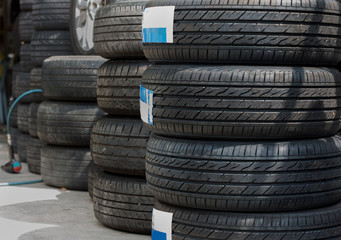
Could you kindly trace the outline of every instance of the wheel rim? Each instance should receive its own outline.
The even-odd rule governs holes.
[[[104,1],[102,0],[76,0],[75,17],[75,25],[77,41],[78,41],[79,45],[83,50],[87,51],[91,50],[94,46],[93,39],[93,31],[95,15],[98,9],[104,5]]]

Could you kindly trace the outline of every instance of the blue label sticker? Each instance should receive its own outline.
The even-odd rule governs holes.
[[[167,240],[167,236],[166,233],[161,232],[154,229],[152,229],[152,240]]]
[[[153,125],[153,91],[145,88],[141,85],[140,86],[140,109],[141,119],[146,123]]]
[[[167,29],[165,28],[147,28],[143,29],[143,43],[167,43]]]

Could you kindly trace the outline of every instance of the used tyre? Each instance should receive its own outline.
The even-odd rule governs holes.
[[[148,61],[142,60],[124,60],[116,61],[113,60],[105,62],[98,70],[97,91],[97,98],[98,106],[106,112],[110,114],[117,115],[139,116],[140,112],[140,105],[139,101],[140,91],[140,85],[143,73],[150,64]]]
[[[28,116],[28,124],[29,132],[30,136],[37,138],[38,137],[37,128],[37,121],[38,109],[40,104],[38,103],[32,103],[29,105]]]
[[[21,132],[25,133],[29,133],[29,126],[28,122],[29,114],[29,108],[30,104],[26,104],[20,103],[18,105],[17,119],[18,123],[17,121],[18,128]]]
[[[23,65],[30,65],[31,63],[31,44],[25,43],[27,44],[21,44],[20,49],[20,63]]]
[[[30,75],[30,89],[33,90],[38,89],[42,89],[42,85],[41,81],[42,75],[42,68],[33,68]],[[42,102],[44,98],[43,99],[43,94],[39,92],[40,93],[35,93],[30,95],[31,97],[32,102],[36,102],[38,103]]]
[[[93,190],[94,182],[97,176],[98,172],[100,172],[101,171],[99,167],[98,167],[94,164],[93,164],[89,167],[88,180],[88,191],[91,198],[92,200],[93,196]]]
[[[31,138],[27,145],[27,151],[26,149],[27,159],[28,168],[31,173],[40,174],[41,164],[41,149],[46,145],[45,142],[42,141],[36,138],[31,137]]]
[[[127,177],[105,173],[101,171],[97,175],[94,182],[93,197],[95,216],[99,222],[111,228],[118,230],[136,233],[147,234],[151,234],[151,229],[152,211],[154,203],[154,199],[148,190],[144,178],[137,178]]]
[[[181,137],[196,137],[238,139],[280,139],[303,138],[315,138],[335,135],[339,131],[341,122],[341,109],[339,105],[339,99],[341,95],[341,75],[339,71],[331,68],[293,67],[218,66],[188,65],[153,65],[146,70],[143,76],[141,88],[141,116],[147,127],[157,134]]]
[[[88,174],[89,168],[92,164],[92,160],[91,155],[89,149],[85,148],[68,147],[52,146],[44,146],[41,151],[41,173],[44,183],[51,186],[61,188],[66,188],[72,190],[82,190],[86,191],[88,187]]]
[[[43,94],[46,99],[54,100],[73,101],[81,101],[96,102],[97,69],[105,62],[105,59],[97,56],[58,56],[56,57],[52,57],[45,60],[43,65],[42,80]]]
[[[40,104],[38,111],[38,126],[37,124],[39,138],[49,144],[56,145],[90,147],[90,137],[93,125],[104,113],[98,108],[97,104],[87,103],[52,102],[47,101]]]
[[[294,0],[289,2],[278,0],[259,3],[258,1],[250,2],[246,0],[236,1],[218,1],[186,0],[182,1],[172,0],[161,1],[157,0],[152,0],[147,3],[144,13],[144,54],[150,61],[165,62],[211,62],[229,64],[303,65],[322,65],[326,66],[335,65],[341,60],[340,40],[341,4],[338,0],[310,0],[303,2],[299,0]]]
[[[172,220],[172,240],[192,239],[201,240],[215,240],[219,239],[224,240],[236,239],[241,240],[259,239],[286,240],[292,239],[309,240],[325,239],[336,240],[341,238],[341,203],[330,207],[304,211],[279,213],[240,213],[198,210],[185,208],[175,207],[159,202],[155,204],[155,209],[165,212],[173,213]]]
[[[32,61],[35,66],[42,66],[44,60],[50,56],[73,55],[70,39],[70,35],[68,31],[38,31],[33,34],[31,43],[32,49]]]
[[[33,7],[32,15],[33,23],[35,30],[68,30],[69,21],[69,17],[70,1],[72,0],[35,0]],[[75,2],[74,0],[71,1]]]
[[[98,120],[93,128],[91,138],[91,150],[94,163],[102,169],[111,172],[119,174],[124,174],[140,176],[145,176],[145,160],[146,148],[150,133],[150,132],[143,127],[143,123],[140,119],[126,118],[118,118],[105,116]]]
[[[17,98],[24,93],[30,90],[30,72],[19,72],[16,74],[15,85],[15,90],[14,94],[15,98]],[[26,96],[19,101],[22,103],[28,103],[31,101],[31,97],[32,96],[28,95]]]
[[[19,38],[21,42],[30,42],[32,37],[33,32],[34,32],[33,28],[32,19],[32,12],[20,12],[19,16],[19,31]]]
[[[20,0],[20,10],[23,11],[31,11],[32,9],[33,1],[35,0]]]
[[[94,26],[94,46],[95,52],[103,57],[111,59],[128,58],[144,58],[142,47],[142,35],[141,33],[142,29],[141,25],[142,21],[142,14],[147,0],[129,0],[127,1],[120,1],[104,6],[97,11]]]
[[[20,133],[19,129],[12,127],[10,129],[11,135],[11,139],[14,153],[18,153],[18,145],[17,147],[18,143],[17,140]]]
[[[24,162],[28,161],[27,160],[27,145],[31,139],[31,138],[28,134],[20,132],[17,138],[17,149],[19,160],[19,161]]]
[[[322,139],[271,142],[259,141],[255,142],[203,141],[168,138],[153,136],[148,143],[146,159],[146,172],[147,182],[152,193],[159,200],[174,205],[195,208],[232,211],[256,211],[260,212],[275,211],[291,211],[316,208],[331,205],[341,200],[341,140],[340,136]]]

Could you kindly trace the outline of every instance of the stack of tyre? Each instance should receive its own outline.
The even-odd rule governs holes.
[[[32,16],[32,0],[20,0],[20,7],[21,11],[18,17],[19,19],[19,38],[21,43],[19,52],[20,62],[13,67],[12,84],[12,94],[14,99],[18,98],[22,94],[30,89],[30,72],[33,67],[31,59],[31,39],[33,31]],[[27,161],[26,146],[29,141],[29,136],[28,115],[31,98],[29,97],[24,97],[14,109],[11,121],[12,127],[11,131],[14,148],[14,152],[18,154],[18,159],[23,162]]]
[[[335,0],[281,1],[203,1],[199,0],[167,1],[152,0],[147,3],[143,20],[144,53],[149,60],[158,64],[149,67],[143,75],[141,90],[141,115],[146,127],[154,133],[148,142],[146,158],[147,185],[158,202],[155,206],[156,210],[173,214],[169,231],[154,229],[155,235],[171,234],[173,239],[341,239],[341,137],[336,135],[340,128],[341,73],[333,68],[341,59],[341,3]],[[152,221],[155,226],[160,225],[157,213]]]
[[[91,137],[91,151],[95,166],[89,171],[89,191],[93,198],[95,217],[103,224],[114,229],[136,233],[151,234],[151,222],[154,199],[147,189],[145,177],[145,159],[146,147],[150,133],[143,125],[139,115],[139,88],[143,73],[150,64],[143,55],[141,30],[142,14],[146,1],[142,0],[128,0],[106,5],[96,13],[94,33],[95,52],[104,57],[110,59],[98,69],[97,92],[97,100],[99,107],[108,114],[100,119],[94,126]]]

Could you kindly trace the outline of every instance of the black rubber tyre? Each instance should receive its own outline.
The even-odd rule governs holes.
[[[42,66],[44,60],[50,56],[73,55],[73,53],[70,40],[70,36],[68,31],[38,31],[33,34],[31,45],[32,45],[32,61],[35,66]]]
[[[18,122],[17,118],[18,114],[17,113],[18,105],[15,107],[14,108],[12,112],[10,122],[10,126],[14,128],[17,128],[17,120]],[[11,102],[8,109],[10,109],[10,108],[12,104]]]
[[[29,127],[28,120],[29,114],[28,116],[29,110],[29,108],[30,104],[26,104],[20,103],[18,105],[18,110],[17,115],[18,113],[17,120],[17,125],[19,130],[24,133],[29,133]]]
[[[32,37],[33,32],[34,32],[33,28],[32,17],[32,12],[20,12],[19,17],[19,38],[21,42],[30,42]]]
[[[337,240],[341,238],[341,203],[329,207],[305,211],[278,213],[236,213],[230,212],[208,211],[184,208],[170,206],[156,201],[155,208],[158,210],[173,213],[172,224],[172,240],[179,240],[189,239],[202,240],[236,240],[264,240],[268,239],[275,240],[299,240],[320,240],[324,239],[333,240]]]
[[[29,105],[28,118],[28,124],[29,132],[30,136],[37,138],[38,137],[37,126],[37,121],[38,109],[40,104],[38,103],[32,103]]]
[[[16,128],[11,127],[10,129],[11,133],[11,139],[13,148],[14,152],[13,150],[14,153],[18,153],[18,145],[17,140],[20,133],[20,130]]]
[[[20,132],[17,138],[17,149],[19,160],[19,161],[24,162],[26,162],[27,156],[27,146],[31,138],[28,134]]]
[[[46,99],[55,100],[85,101],[92,102],[96,102],[97,70],[106,60],[98,56],[60,56],[58,57],[52,57],[46,60],[43,65],[42,83],[43,89],[43,94]]]
[[[98,172],[100,172],[101,171],[99,167],[98,167],[94,164],[92,164],[89,169],[88,178],[88,191],[91,198],[92,200],[93,196],[93,190],[94,182],[97,177]]]
[[[141,28],[143,10],[147,1],[145,0],[129,0],[127,1],[119,1],[115,3],[106,5],[97,11],[94,26],[94,46],[95,52],[103,57],[111,59],[122,58],[144,58],[144,54],[142,48],[142,26]]]
[[[42,75],[42,68],[33,68],[30,75],[30,88],[31,90],[38,89],[42,89],[42,85],[41,81]],[[30,95],[31,97],[32,102],[36,102],[39,103],[43,101],[44,99],[43,94],[41,93],[35,93]]]
[[[143,73],[150,64],[148,61],[142,60],[137,60],[133,61],[128,60],[124,61],[108,61],[101,66],[98,70],[97,93],[97,100],[99,107],[109,114],[118,115],[139,116],[140,112],[140,85]]]
[[[20,63],[23,65],[30,65],[31,63],[31,45],[28,43],[24,44],[23,43],[20,47]]]
[[[44,146],[41,151],[41,173],[44,183],[51,186],[61,188],[66,188],[72,190],[82,190],[86,191],[88,188],[88,175],[89,167],[93,164],[91,156],[89,149],[85,148],[66,147],[52,146]]]
[[[15,88],[14,97],[17,98],[22,94],[30,90],[30,72],[18,72],[16,75],[15,84]],[[32,96],[28,95],[26,96],[20,100],[20,103],[28,103],[31,101],[31,97]]]
[[[87,103],[52,102],[47,101],[40,104],[38,111],[38,137],[49,144],[55,145],[89,147],[90,145],[90,137],[93,125],[104,113],[98,108],[97,104]]]
[[[295,0],[289,2],[277,0],[260,3],[256,1],[251,2],[247,0],[207,1],[198,0],[190,1],[168,0],[161,1],[157,0],[150,0],[145,8],[161,6],[175,6],[173,37],[173,43],[144,43],[144,54],[150,61],[165,62],[211,62],[229,64],[302,65],[306,66],[313,65],[336,65],[341,59],[340,41],[341,3],[336,0],[309,0],[305,1]],[[155,22],[162,20],[155,18]]]
[[[32,9],[33,1],[35,0],[20,0],[20,10],[23,11],[31,11]]]
[[[267,142],[261,141],[255,142],[199,141],[176,139],[153,136],[149,139],[146,158],[146,175],[148,184],[154,196],[159,200],[172,205],[205,209],[233,211],[256,211],[260,212],[275,211],[291,211],[316,208],[330,205],[341,201],[341,136],[322,139],[306,140],[299,140],[287,142]]]
[[[95,164],[104,170],[107,171],[119,174],[125,174],[139,176],[145,176],[145,162],[146,148],[150,133],[150,132],[143,127],[143,123],[140,119],[124,118],[117,118],[104,116],[93,127],[91,138],[91,152]]]
[[[70,1],[72,0],[35,0],[33,7],[32,15],[33,23],[35,30],[68,30],[69,21],[69,17]]]
[[[42,141],[36,138],[31,137],[31,138],[28,144],[27,145],[27,151],[26,149],[27,155],[27,160],[28,168],[31,173],[40,174],[41,164],[41,149],[46,145],[45,142]]]
[[[118,230],[143,234],[151,234],[151,229],[152,211],[154,203],[154,199],[148,190],[144,178],[138,178],[126,177],[99,172],[94,182],[93,196],[95,216],[99,222],[111,228]]]
[[[339,131],[341,122],[341,109],[339,104],[341,93],[341,73],[335,69],[329,68],[271,67],[233,66],[153,65],[144,72],[142,83],[143,87],[153,91],[153,107],[152,111],[153,125],[145,124],[156,134],[184,137],[198,137],[236,139],[280,139],[303,138],[315,138],[335,135]]]

